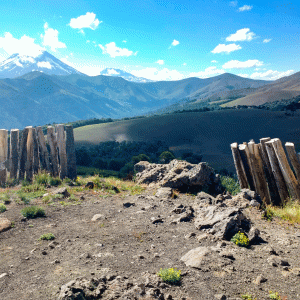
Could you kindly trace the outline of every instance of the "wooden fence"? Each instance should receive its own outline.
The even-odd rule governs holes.
[[[47,142],[40,126],[35,128],[29,126],[24,129],[21,136],[19,129],[12,129],[10,132],[10,139],[8,139],[8,130],[0,129],[0,184],[6,183],[9,174],[9,179],[17,179],[21,180],[26,179],[30,181],[33,179],[33,175],[37,173],[41,170],[45,170],[53,176],[58,176],[62,179],[67,177],[75,180],[77,176],[75,150],[73,128],[70,124],[66,126],[60,124],[55,127],[48,125],[47,132]]]
[[[280,139],[276,138],[272,139],[268,137],[260,139],[260,143],[256,144],[252,139],[249,143],[245,142],[242,144],[233,143],[230,145],[239,182],[241,188],[249,188],[257,192],[265,204],[280,205],[284,204],[290,197],[294,199],[300,199],[300,158],[296,151],[293,143],[287,142],[285,146],[288,156],[286,154]],[[288,158],[290,159],[291,167],[289,163]]]

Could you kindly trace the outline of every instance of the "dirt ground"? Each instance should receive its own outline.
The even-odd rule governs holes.
[[[132,196],[121,194],[100,198],[96,191],[86,190],[76,195],[84,198],[72,205],[61,205],[58,200],[54,205],[43,205],[47,217],[27,220],[19,213],[25,205],[12,202],[0,217],[5,217],[14,222],[14,227],[0,234],[0,300],[58,299],[61,286],[78,277],[92,278],[110,274],[122,276],[132,281],[139,280],[144,272],[155,274],[162,268],[178,268],[183,274],[180,286],[161,285],[161,291],[171,299],[210,299],[241,299],[241,295],[249,293],[258,300],[269,299],[269,291],[278,292],[282,299],[291,300],[300,299],[300,229],[275,220],[271,221],[262,220],[260,211],[255,208],[247,208],[244,212],[259,230],[262,242],[249,248],[242,248],[228,241],[223,242],[212,238],[198,238],[202,233],[194,227],[194,220],[173,224],[169,223],[174,217],[173,209],[181,204],[185,206],[192,205],[195,196],[180,193],[177,199],[163,199],[154,196],[156,190],[148,188],[141,194]],[[214,246],[229,251],[233,254],[227,266],[223,266],[214,261],[208,262],[206,270],[188,267],[180,260],[187,252],[201,246]],[[38,241],[41,234],[52,232],[56,237],[54,241]],[[274,253],[284,261],[282,265],[275,266],[269,261]],[[100,214],[97,221],[92,221],[93,215]],[[42,203],[39,197],[35,203]]]

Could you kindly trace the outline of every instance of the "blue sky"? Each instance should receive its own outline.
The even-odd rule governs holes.
[[[300,71],[300,2],[270,1],[251,1],[159,0],[115,0],[111,1],[93,0],[13,0],[1,0],[0,47],[0,61],[17,52],[31,54],[42,48],[80,71],[92,76],[98,75],[103,68],[115,68],[122,69],[138,76],[156,80],[176,80],[194,76],[201,78],[211,77],[227,72],[255,79],[268,79],[273,80]]]

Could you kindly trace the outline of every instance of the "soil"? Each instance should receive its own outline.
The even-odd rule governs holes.
[[[7,205],[7,211],[0,215],[14,222],[14,227],[0,234],[0,299],[6,300],[37,299],[58,299],[61,286],[79,277],[90,279],[112,274],[133,281],[140,280],[145,272],[155,275],[162,268],[176,268],[181,270],[182,276],[181,284],[177,286],[166,284],[161,286],[161,292],[169,299],[241,299],[241,295],[248,293],[260,300],[269,299],[269,291],[278,292],[282,299],[300,299],[300,228],[275,220],[270,222],[261,218],[262,212],[255,208],[247,208],[243,211],[260,231],[261,242],[248,248],[240,247],[229,241],[220,241],[211,236],[205,239],[198,238],[202,233],[194,228],[193,219],[173,225],[169,223],[176,215],[172,210],[180,204],[187,206],[192,205],[195,196],[180,193],[177,199],[170,198],[164,199],[154,196],[155,188],[147,188],[142,194],[133,196],[120,194],[101,198],[95,190],[86,190],[76,195],[85,197],[75,205],[61,205],[58,199],[55,205],[43,205],[47,217],[27,220],[19,212],[25,205],[13,203]],[[213,246],[222,248],[234,254],[230,264],[226,266],[218,265],[217,261],[207,262],[207,268],[200,270],[186,266],[180,259],[189,251],[201,246]],[[41,235],[50,232],[56,236],[54,241],[38,240]],[[274,253],[286,263],[273,266],[270,262]],[[103,294],[102,299],[122,299],[122,296],[113,298]],[[91,221],[95,214],[102,214],[97,221]],[[41,199],[36,199],[36,203],[41,203]]]

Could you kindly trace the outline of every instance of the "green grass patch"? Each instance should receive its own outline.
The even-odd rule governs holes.
[[[230,192],[231,195],[235,195],[239,193],[241,191],[239,183],[237,179],[227,176],[221,176],[221,184],[226,190],[226,191]]]
[[[45,212],[43,208],[36,206],[28,206],[21,210],[21,214],[25,217],[29,219],[31,219],[41,217],[45,217]]]
[[[241,299],[246,300],[257,300],[257,298],[253,298],[253,296],[252,295],[247,293],[248,294],[241,295]]]
[[[11,196],[9,194],[5,192],[6,193],[0,193],[0,200],[4,202],[4,204],[9,204],[11,201]]]
[[[6,211],[7,209],[5,205],[6,204],[0,203],[0,213],[2,213]]]
[[[37,240],[49,240],[47,241],[51,240],[54,240],[55,238],[54,234],[50,233],[46,233],[46,234],[41,235],[39,239]]]
[[[163,269],[161,268],[159,272],[156,274],[165,282],[171,284],[177,285],[180,283],[181,277],[181,271],[176,269],[177,268],[169,268]]]
[[[119,172],[117,171],[107,170],[103,170],[96,168],[93,167],[77,166],[77,174],[80,175],[86,176],[89,175],[93,176],[94,175],[98,175],[101,177],[109,177],[113,176],[115,177],[119,177]]]

